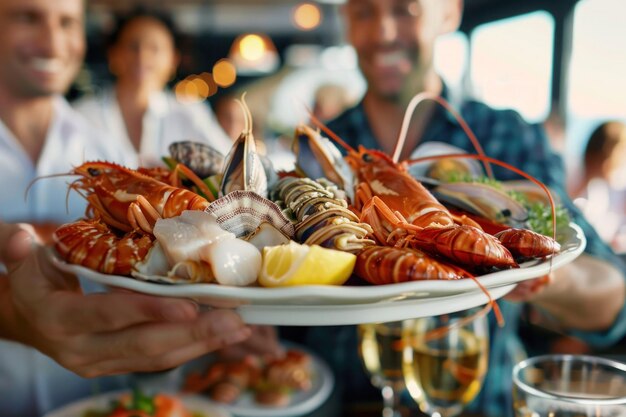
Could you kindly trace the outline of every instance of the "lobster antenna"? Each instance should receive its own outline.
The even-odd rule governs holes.
[[[66,193],[65,203],[66,207],[66,213],[69,213],[69,203],[70,193],[73,189],[75,191],[82,197],[87,201],[89,201],[87,195],[82,192],[82,191],[78,189],[73,187],[76,183],[80,181],[80,178],[70,183]]]
[[[423,101],[429,99],[435,101],[452,114],[472,143],[477,153],[482,156],[486,156],[485,152],[474,134],[460,114],[453,109],[449,102],[437,95],[427,92],[422,92],[415,95],[410,101],[406,110],[400,132],[392,158],[395,163],[397,163],[401,152],[405,143],[409,125],[414,112],[417,106]],[[481,160],[485,167],[488,177],[493,179],[493,174],[490,164],[485,160]]]
[[[305,105],[305,108],[312,122],[332,139],[341,146],[348,152],[354,152],[355,150],[337,135],[322,122],[316,117],[308,106]]]
[[[31,188],[33,187],[35,183],[42,179],[54,178],[59,177],[63,177],[77,175],[79,174],[65,173],[58,173],[56,174],[52,174],[41,176],[35,178],[31,181],[30,182],[26,188],[24,194],[24,201],[26,202]]]

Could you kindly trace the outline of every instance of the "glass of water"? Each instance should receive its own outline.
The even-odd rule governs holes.
[[[626,364],[613,360],[590,356],[578,355],[545,355],[524,360],[515,366],[513,372],[513,398],[516,417],[626,417]]]

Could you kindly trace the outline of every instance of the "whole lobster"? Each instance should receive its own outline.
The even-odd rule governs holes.
[[[70,184],[70,188],[80,193],[89,203],[87,210],[87,216],[102,219],[105,223],[123,232],[138,231],[151,234],[154,223],[158,218],[167,218],[177,216],[185,210],[203,210],[210,204],[206,199],[186,189],[172,186],[134,170],[110,162],[87,162],[72,170],[71,174],[77,175],[81,177]]]
[[[409,175],[405,164],[395,162],[383,152],[362,147],[355,150],[322,125],[322,129],[334,140],[346,148],[348,154],[344,159],[350,166],[354,175],[356,184],[352,208],[360,215],[360,220],[371,225],[374,230],[373,235],[378,243],[384,245],[410,246],[427,252],[434,255],[443,256],[460,264],[473,267],[489,267],[506,268],[518,266],[511,254],[498,239],[482,231],[478,224],[465,216],[454,216],[418,181]]]
[[[68,188],[75,190],[88,201],[86,215],[88,219],[62,225],[54,232],[53,237],[57,251],[68,262],[84,266],[106,274],[129,275],[137,263],[143,261],[154,244],[153,227],[157,219],[178,216],[185,210],[202,210],[210,204],[206,199],[188,190],[170,185],[152,177],[162,175],[162,170],[150,170],[136,171],[108,162],[86,162],[70,172],[80,178],[72,182]]]

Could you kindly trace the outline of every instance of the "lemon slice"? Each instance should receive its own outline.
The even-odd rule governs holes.
[[[354,268],[356,256],[350,253],[321,247],[317,245],[307,246],[292,241],[288,244],[263,248],[263,262],[259,278],[259,284],[266,287],[305,285],[341,285],[349,278]]]

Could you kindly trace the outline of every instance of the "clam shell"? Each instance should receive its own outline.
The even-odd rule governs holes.
[[[344,159],[339,149],[329,139],[324,137],[317,131],[306,125],[300,125],[296,127],[294,140],[292,146],[292,150],[296,157],[296,166],[298,171],[310,179],[326,178],[338,186],[347,193],[351,200],[353,198],[354,184],[355,179],[352,170]]]
[[[446,159],[416,163],[409,166],[408,170],[411,175],[417,179],[426,177],[444,180],[447,172],[454,172],[466,173],[472,176],[484,176],[485,172],[482,163],[473,159],[452,158]],[[453,154],[467,153],[465,150],[442,142],[427,142],[422,144],[411,154],[410,159],[415,159],[430,156]]]
[[[217,221],[223,229],[233,233],[238,237],[242,238],[254,232],[264,222],[269,223],[291,239],[295,233],[295,229],[292,223],[282,212],[278,205],[252,191],[246,191],[238,190],[230,193],[225,196],[218,199],[210,204],[205,211],[213,214],[217,217]]]
[[[203,179],[222,172],[225,156],[218,151],[205,143],[189,141],[173,142],[169,147],[169,151],[172,158],[191,169],[197,175]]]
[[[528,212],[524,206],[504,192],[498,189],[488,185],[480,183],[460,183],[444,183],[435,188],[433,191],[434,196],[441,202],[453,205],[467,211],[489,219],[512,225],[520,225],[528,219]]]
[[[234,144],[226,158],[223,172],[222,181],[220,188],[222,195],[227,195],[232,192],[238,190],[253,191],[262,196],[267,196],[268,188],[268,180],[264,166],[260,156],[257,152],[255,141],[251,133],[243,132]]]
[[[284,244],[288,244],[291,239],[284,234],[269,223],[262,223],[254,232],[246,237],[247,241],[252,244],[261,252],[265,246],[276,246]]]

